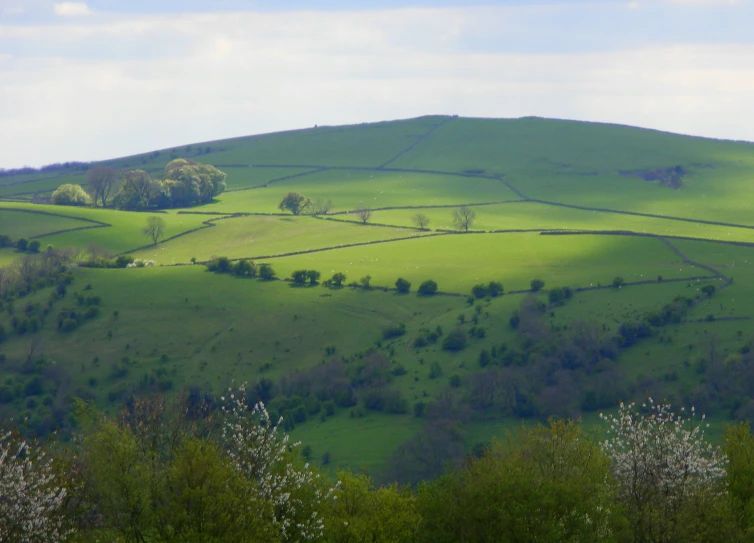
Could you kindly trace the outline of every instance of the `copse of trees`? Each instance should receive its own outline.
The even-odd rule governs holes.
[[[226,189],[226,174],[210,165],[200,164],[187,159],[176,159],[167,164],[163,172],[164,180],[158,181],[151,178],[148,173],[142,170],[131,170],[123,173],[121,188],[112,201],[116,208],[128,210],[141,210],[152,208],[188,207],[208,203]]]
[[[91,201],[89,196],[80,185],[68,184],[64,184],[57,188],[53,193],[51,199],[52,203],[56,205],[81,206],[88,205]]]

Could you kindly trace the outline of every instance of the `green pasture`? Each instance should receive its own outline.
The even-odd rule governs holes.
[[[531,233],[509,234],[453,234],[301,255],[270,259],[280,275],[286,276],[296,269],[319,269],[325,276],[334,272],[346,273],[350,282],[369,274],[374,285],[391,286],[399,276],[412,282],[415,288],[425,279],[435,279],[441,291],[468,293],[475,282],[502,281],[507,290],[528,289],[531,279],[540,278],[552,286],[586,286],[610,283],[614,277],[620,275],[627,281],[656,279],[659,274],[666,279],[709,274],[686,264],[659,240],[621,236],[543,236]]]
[[[580,206],[602,208],[711,221],[748,225],[754,224],[751,218],[754,200],[749,189],[752,179],[752,162],[748,161],[740,163],[725,163],[713,168],[691,168],[690,174],[683,179],[684,185],[681,189],[670,189],[655,182],[647,182],[639,178],[623,176],[613,172],[605,172],[597,176],[581,176],[568,173],[557,175],[510,176],[509,181],[528,197]]]
[[[204,262],[214,256],[227,256],[231,258],[253,258],[321,248],[336,247],[349,244],[425,235],[424,233],[409,229],[376,227],[323,220],[307,216],[248,216],[218,219],[212,227],[132,253],[137,257],[153,259],[159,264],[188,263],[192,257]],[[183,214],[179,217],[191,216]]]
[[[226,174],[227,191],[238,191],[261,186],[273,180],[310,171],[312,171],[312,168],[281,168],[277,167],[265,168],[256,168],[250,165],[241,167],[228,167],[222,166],[218,167]],[[205,162],[203,159],[198,162]]]
[[[97,224],[74,219],[86,219],[110,225],[101,227],[43,236],[39,238],[43,247],[49,244],[57,247],[74,246],[84,248],[91,243],[95,243],[114,253],[127,252],[152,243],[151,239],[142,234],[148,215],[158,215],[166,221],[165,237],[171,237],[186,231],[202,227],[205,220],[210,217],[199,215],[178,214],[174,211],[163,213],[151,213],[129,212],[98,208],[44,205],[7,202],[0,204],[0,210],[12,217],[14,213],[25,218],[30,217],[35,226],[40,217],[46,217],[46,215],[19,212],[33,210],[63,215],[63,220],[73,228],[84,226],[97,226]],[[59,230],[46,228],[37,234]]]
[[[54,319],[48,319],[37,336],[44,345],[46,355],[68,371],[74,384],[82,386],[93,376],[99,383],[90,390],[102,398],[107,392],[134,385],[143,375],[164,368],[178,389],[186,384],[201,384],[215,391],[233,381],[252,381],[264,376],[276,379],[287,372],[308,368],[326,359],[325,347],[335,345],[337,354],[347,356],[361,351],[380,339],[382,327],[399,320],[411,324],[462,306],[462,300],[446,297],[420,298],[376,291],[366,292],[354,289],[296,288],[283,281],[269,282],[212,274],[202,266],[182,266],[107,270],[78,268],[71,292],[83,291],[85,285],[92,285],[86,293],[102,296],[101,315],[69,334],[58,332]],[[2,347],[8,357],[21,356],[28,347],[29,338],[15,336]],[[128,356],[129,378],[111,379],[112,366],[121,362]],[[73,304],[69,296],[58,302],[56,308]],[[159,362],[162,354],[169,355],[169,362]],[[43,301],[48,293],[39,293]]]
[[[598,176],[611,171],[667,167],[678,165],[714,166],[722,162],[747,161],[750,166],[754,158],[754,145],[685,136],[625,126],[534,118],[496,119],[458,118],[446,124],[415,149],[397,160],[391,166],[403,168],[416,168],[458,172],[483,169],[486,173],[507,174],[572,172],[576,174]]]
[[[0,185],[0,199],[5,198],[12,198],[31,199],[35,194],[46,195],[51,195],[61,184],[85,184],[86,178],[82,173],[81,175],[72,175],[58,176],[46,178],[36,178],[28,181],[16,183],[9,185]]]
[[[213,164],[275,164],[331,166],[378,166],[396,156],[446,117],[433,116],[401,121],[380,122],[346,126],[328,126],[211,142],[212,147],[222,149],[207,156],[211,158]]]
[[[640,233],[648,233],[663,236],[695,237],[723,241],[735,241],[754,242],[754,229],[701,224],[690,222],[575,209],[531,202],[520,201],[497,205],[473,206],[476,218],[471,229],[489,231],[494,230],[559,229],[582,230],[623,230]],[[399,226],[413,226],[413,217],[419,212],[430,218],[429,229],[455,229],[452,213],[454,209],[442,208],[429,209],[409,210],[398,209],[394,210],[376,211],[370,220],[376,223],[389,224]],[[356,217],[338,217],[340,219],[356,221]]]
[[[373,171],[343,170],[328,170],[310,175],[274,183],[264,188],[222,194],[205,209],[220,212],[279,212],[278,204],[289,191],[298,192],[312,199],[332,200],[333,211],[349,211],[364,207],[375,208],[401,206],[430,206],[517,200],[517,196],[500,181],[480,178],[471,178],[440,175]]]
[[[14,241],[20,238],[31,238],[58,231],[88,226],[92,224],[64,214],[60,208],[45,210],[49,213],[61,213],[59,214],[47,214],[28,212],[26,208],[11,208],[9,203],[2,203],[0,207],[0,234],[8,235]],[[41,208],[35,206],[27,209],[34,211]]]

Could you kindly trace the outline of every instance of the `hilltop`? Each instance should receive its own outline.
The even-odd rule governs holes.
[[[439,435],[438,408],[467,430],[462,437],[467,449],[520,419],[556,415],[589,417],[625,398],[651,394],[706,409],[716,421],[748,417],[753,383],[748,382],[754,311],[748,302],[752,293],[754,144],[689,137],[623,126],[532,118],[505,120],[429,116],[409,120],[301,130],[187,145],[100,163],[123,170],[139,168],[157,177],[170,161],[181,156],[226,172],[227,189],[208,204],[189,208],[141,212],[42,204],[60,184],[86,184],[85,165],[0,176],[0,234],[39,241],[40,247],[70,247],[155,261],[155,267],[132,269],[74,268],[66,295],[52,301],[54,285],[6,295],[0,317],[4,330],[1,401],[6,412],[28,412],[31,426],[42,433],[59,424],[70,426],[69,398],[83,395],[108,410],[134,393],[177,390],[189,385],[212,396],[233,380],[254,383],[277,412],[295,420],[295,434],[309,443],[317,457],[331,452],[332,462],[380,470],[391,451],[413,436]],[[299,270],[319,270],[322,282],[338,272],[347,276],[342,289],[240,278],[207,272],[203,264],[219,257],[270,264],[282,279]],[[326,214],[292,216],[277,207],[289,191],[333,203]],[[99,297],[97,314],[69,333],[59,330],[59,312],[77,307],[76,297]],[[163,217],[166,235],[156,246],[141,233],[147,216]],[[463,205],[477,214],[466,232],[460,232],[451,213]],[[17,248],[0,249],[0,266],[25,257]],[[438,295],[416,296],[417,287],[426,280],[437,281]],[[454,331],[465,339],[460,350],[443,344]],[[37,318],[38,330],[17,331],[22,319]],[[503,284],[502,296],[476,288],[492,282]],[[412,283],[409,295],[394,290],[399,276]],[[364,222],[353,211],[369,208],[371,215]],[[417,212],[430,222],[424,229],[416,225]],[[535,279],[545,282],[543,288],[531,289]]]

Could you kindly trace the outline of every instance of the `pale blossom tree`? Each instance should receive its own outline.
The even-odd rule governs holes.
[[[629,513],[635,541],[652,542],[674,541],[673,533],[679,525],[679,520],[695,502],[722,491],[720,486],[725,477],[726,459],[718,447],[707,442],[704,437],[705,415],[697,419],[693,406],[689,417],[682,408],[680,413],[674,413],[669,404],[656,403],[649,397],[638,409],[635,403],[620,404],[617,415],[599,415],[609,424],[608,439],[603,442],[602,448],[611,457],[614,476],[617,481],[619,498]]]
[[[279,528],[283,540],[296,542],[316,540],[322,537],[324,530],[324,522],[319,508],[326,500],[335,499],[333,487],[328,488],[321,476],[310,469],[309,464],[298,465],[291,453],[300,443],[290,443],[288,435],[278,433],[282,417],[275,425],[262,402],[248,408],[245,384],[236,389],[229,389],[226,396],[221,397],[226,420],[222,429],[224,448],[236,470],[258,483],[260,497],[271,502],[275,509],[273,524]]]
[[[24,543],[54,543],[66,540],[70,533],[64,526],[64,501],[66,497],[66,488],[56,481],[51,458],[44,452],[37,442],[24,440],[11,431],[0,435],[0,541]]]

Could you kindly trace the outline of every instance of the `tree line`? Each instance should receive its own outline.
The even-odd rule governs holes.
[[[754,438],[748,423],[727,427],[721,447],[710,444],[704,436],[705,417],[646,399],[642,405],[620,404],[616,414],[603,416],[607,439],[595,441],[578,422],[558,418],[509,432],[501,440],[477,449],[435,479],[404,487],[391,482],[378,486],[366,475],[339,470],[335,479],[303,458],[306,448],[292,442],[254,394],[241,385],[213,399],[190,389],[172,399],[159,396],[129,398],[118,417],[108,417],[80,399],[75,406],[80,438],[69,447],[23,439],[13,428],[0,432],[0,538],[4,541],[70,541],[175,542],[196,541],[349,543],[354,541],[436,543],[560,542],[565,541],[617,543],[745,542],[754,526]],[[433,464],[432,443],[424,443],[427,464]]]
[[[59,205],[91,205],[104,207],[111,205],[117,209],[134,210],[157,209],[194,206],[208,203],[226,189],[226,174],[212,166],[198,163],[189,159],[179,158],[168,163],[162,173],[162,180],[153,179],[145,170],[129,170],[121,173],[111,167],[99,166],[88,169],[86,189],[79,185],[67,184],[61,185],[52,195],[52,203]]]

